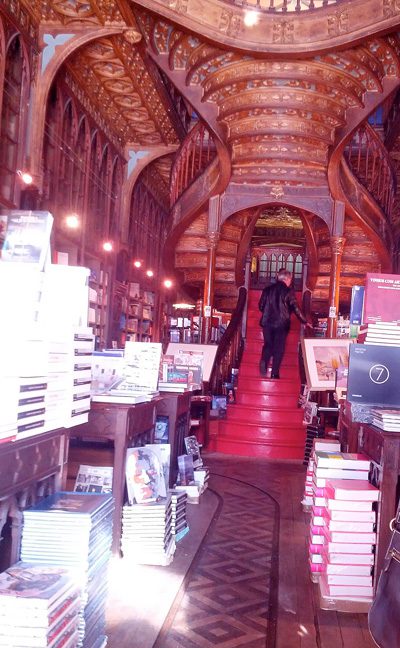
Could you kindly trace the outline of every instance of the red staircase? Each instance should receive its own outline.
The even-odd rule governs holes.
[[[281,367],[279,380],[273,380],[268,377],[261,377],[259,371],[259,363],[263,341],[262,330],[259,325],[260,314],[258,310],[258,303],[261,292],[253,290],[249,292],[248,317],[245,347],[239,371],[236,403],[228,405],[227,418],[220,422],[216,450],[223,453],[245,456],[256,456],[277,459],[302,459],[304,455],[305,429],[302,424],[303,410],[297,407],[300,385],[298,366],[298,347],[300,324],[296,317],[292,315],[292,322]]]

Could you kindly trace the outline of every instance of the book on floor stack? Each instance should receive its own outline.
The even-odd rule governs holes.
[[[121,550],[124,557],[138,564],[146,564],[166,566],[172,562],[176,547],[175,540],[172,530],[172,512],[171,495],[166,498],[161,498],[156,501],[128,504],[123,507],[122,524]]]
[[[107,638],[105,634],[105,609],[108,583],[107,576],[109,559],[111,555],[113,502],[112,496],[105,494],[59,492],[46,498],[35,506],[23,512],[23,526],[21,548],[21,560],[40,565],[46,564],[75,570],[82,589],[82,603],[79,614],[79,642],[75,645],[87,648],[100,648],[105,645]]]
[[[307,512],[311,512],[311,507],[315,504],[313,486],[313,475],[315,459],[315,451],[335,452],[340,451],[340,442],[335,440],[314,438],[307,464],[307,468],[304,493],[302,502],[303,510]]]
[[[315,439],[323,439],[325,432],[324,427],[318,424],[309,423],[306,427],[306,439],[305,444],[303,464],[306,466],[312,454]]]
[[[374,562],[374,548],[376,541],[374,503],[379,500],[379,490],[366,481],[360,480],[334,480],[328,482],[325,489],[327,497],[325,509],[322,513],[325,521],[323,528],[325,541],[323,547],[323,572],[319,579],[320,602],[323,609],[335,609],[344,611],[367,612],[373,598],[373,582],[372,573]]]
[[[21,561],[13,565],[0,575],[0,646],[6,648],[14,647],[39,648],[53,648],[61,646],[65,648],[75,648],[79,639],[78,630],[80,602],[80,589],[72,572],[51,566],[30,564]]]
[[[371,408],[372,416],[373,416],[372,423],[377,427],[385,431],[398,432],[400,431],[400,409]]]
[[[189,529],[186,512],[187,496],[186,492],[182,491],[177,491],[172,489],[168,492],[171,498],[171,530],[175,538],[175,542],[178,542],[188,533]]]
[[[337,452],[326,452],[319,450],[315,450],[313,457],[312,481],[311,485],[313,500],[312,513],[310,526],[309,563],[312,581],[317,582],[320,574],[323,570],[323,565],[322,555],[327,541],[326,514],[327,482],[336,483],[336,480],[342,480],[346,482],[359,482],[368,486],[368,479],[371,461],[362,455]],[[324,447],[320,443],[316,447]]]

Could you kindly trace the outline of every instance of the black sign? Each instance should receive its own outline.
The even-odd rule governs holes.
[[[352,344],[350,347],[347,396],[348,400],[355,403],[364,403],[381,406],[393,406],[400,407],[400,347],[359,344]]]

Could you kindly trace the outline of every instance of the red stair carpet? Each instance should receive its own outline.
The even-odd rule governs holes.
[[[263,341],[262,330],[259,324],[260,314],[258,310],[258,303],[261,292],[253,290],[249,292],[248,316],[245,346],[239,372],[235,404],[229,404],[227,410],[227,418],[220,422],[216,450],[223,453],[244,456],[264,457],[274,459],[302,459],[304,455],[305,429],[302,424],[303,410],[297,407],[300,388],[300,381],[298,367],[298,346],[300,330],[300,324],[296,317],[292,315],[291,329],[287,338],[285,353],[280,370],[280,380],[269,379],[270,369],[266,377],[261,377],[259,371],[259,363]]]

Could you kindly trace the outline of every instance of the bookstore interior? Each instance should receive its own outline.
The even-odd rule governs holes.
[[[400,162],[400,2],[369,0],[351,0],[188,0],[179,1],[6,0],[0,6],[0,278],[2,359],[0,369],[0,647],[25,648],[148,648],[148,644],[111,642],[107,618],[110,575],[129,565],[165,575],[188,559],[187,546],[205,510],[210,519],[198,544],[207,541],[214,523],[210,497],[222,502],[212,461],[240,461],[300,477],[300,492],[291,510],[305,533],[300,562],[316,615],[344,631],[343,648],[359,647],[400,648],[400,382]],[[293,292],[313,331],[293,319],[286,335],[280,378],[258,364],[264,340],[259,311],[261,288],[276,281],[281,268],[291,272]],[[304,634],[301,623],[298,643],[285,642],[285,579],[273,578],[279,618],[267,619],[276,634],[261,645],[297,648]],[[225,630],[198,644],[188,639],[181,648],[221,645]],[[260,644],[239,642],[239,621],[223,648]],[[324,648],[340,645],[329,638],[314,645]],[[279,505],[296,491],[274,494]],[[289,542],[278,529],[278,550]],[[356,626],[366,641],[352,640]]]

